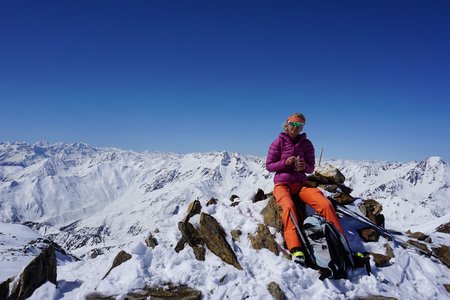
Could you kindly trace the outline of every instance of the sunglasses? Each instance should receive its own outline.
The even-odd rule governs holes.
[[[290,125],[293,126],[301,128],[304,124],[305,123],[299,122],[289,122]]]

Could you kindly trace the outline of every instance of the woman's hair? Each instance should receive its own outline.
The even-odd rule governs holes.
[[[286,133],[289,125],[290,119],[295,118],[299,118],[303,120],[303,123],[307,122],[306,121],[306,119],[303,113],[296,113],[298,112],[291,114],[283,124],[283,129]]]

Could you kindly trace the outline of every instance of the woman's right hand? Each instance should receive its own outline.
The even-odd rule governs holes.
[[[294,165],[296,161],[296,157],[295,156],[292,156],[288,157],[285,161],[285,165]]]

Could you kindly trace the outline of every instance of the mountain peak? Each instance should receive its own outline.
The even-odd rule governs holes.
[[[440,164],[446,165],[447,163],[439,156],[431,156],[426,159],[429,164],[437,165]]]

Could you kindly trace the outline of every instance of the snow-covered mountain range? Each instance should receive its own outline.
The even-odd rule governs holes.
[[[106,253],[122,247],[131,247],[137,251],[134,242],[145,238],[149,232],[155,233],[160,244],[173,248],[179,238],[176,228],[178,222],[185,216],[188,204],[197,199],[204,204],[211,198],[219,199],[219,206],[208,208],[208,212],[223,222],[228,222],[227,230],[242,225],[249,233],[256,228],[258,220],[262,218],[258,213],[264,204],[245,204],[230,208],[230,195],[237,195],[242,202],[249,202],[259,188],[268,193],[273,189],[273,175],[265,171],[265,158],[226,152],[198,153],[185,154],[146,152],[141,153],[111,148],[95,148],[83,143],[68,144],[39,142],[35,144],[19,143],[0,143],[0,221],[6,223],[25,223],[79,257],[88,257],[94,253]],[[352,196],[375,199],[382,204],[387,227],[404,230],[410,229],[431,233],[440,225],[450,222],[450,166],[438,157],[431,157],[417,162],[369,162],[342,160],[330,160],[322,161],[340,169],[346,177],[345,184],[353,189]],[[239,276],[228,280],[225,284],[243,280]],[[293,282],[288,287],[294,296],[296,290],[292,291]],[[323,299],[342,299],[331,296]],[[338,287],[337,295],[343,291]],[[248,220],[254,220],[251,226]]]
[[[234,194],[246,199],[259,188],[267,192],[272,190],[272,175],[265,170],[264,158],[224,152],[185,154],[144,152],[139,153],[117,149],[95,148],[83,143],[67,144],[51,144],[42,142],[31,145],[24,143],[0,143],[0,220],[6,222],[30,222],[37,223],[43,234],[52,234],[57,241],[64,241],[62,245],[72,250],[88,245],[102,244],[128,236],[140,234],[163,224],[181,208],[196,199],[227,199]],[[428,223],[435,224],[448,222],[450,211],[450,166],[439,157],[431,157],[422,161],[401,163],[385,162],[367,162],[342,160],[324,161],[340,169],[346,177],[345,184],[353,189],[352,197],[373,198],[382,203],[388,223],[396,227],[411,227]],[[155,203],[162,204],[163,211],[154,211]]]
[[[32,145],[21,143],[0,143],[0,220],[6,222],[33,222],[42,234],[50,235],[66,249],[73,250],[89,245],[107,245],[125,239],[130,235],[144,234],[158,226],[163,226],[184,207],[196,199],[224,199],[233,194],[243,197],[247,197],[259,188],[269,191],[272,187],[272,177],[264,168],[264,160],[260,158],[224,152],[210,153],[196,153],[183,155],[170,153],[139,153],[116,149],[94,148],[82,143],[68,144],[48,144],[42,142]]]
[[[442,224],[450,221],[450,167],[445,161],[438,157],[430,157],[420,161],[404,162],[369,162],[336,160],[328,162],[339,169],[346,177],[346,184],[354,189],[352,195],[366,199],[375,199],[383,204],[383,211],[392,227],[402,228],[406,227],[426,230],[426,231],[434,229],[436,224]],[[431,225],[429,229],[421,228],[427,224]]]

